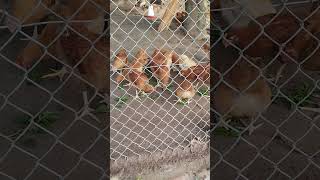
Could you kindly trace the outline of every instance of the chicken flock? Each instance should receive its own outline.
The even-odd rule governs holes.
[[[30,41],[24,49],[18,53],[16,60],[17,64],[26,69],[30,68],[37,61],[43,56],[44,59],[55,57],[64,61],[65,67],[53,73],[42,77],[52,77],[57,76],[62,77],[67,73],[66,66],[73,69],[78,70],[83,80],[89,82],[88,84],[95,87],[100,92],[105,93],[109,93],[108,66],[108,62],[105,58],[109,56],[109,39],[102,35],[105,27],[104,17],[109,8],[109,3],[103,0],[86,1],[84,0],[72,0],[61,3],[60,1],[52,0],[41,1],[43,6],[37,6],[38,1],[29,0],[23,1],[13,0],[11,13],[15,18],[8,16],[6,23],[10,31],[15,32],[17,24],[24,22],[21,24],[35,23],[40,21],[45,18],[57,16],[74,21],[87,21],[83,23],[71,22],[67,24],[51,23],[46,24],[39,35],[35,30],[33,38],[37,41]],[[32,16],[29,16],[29,12],[33,10]],[[101,8],[97,8],[98,4]],[[46,50],[42,47],[44,46]]]
[[[266,67],[261,67],[266,60],[268,65],[272,59],[278,59],[282,65],[278,70],[275,77],[271,79],[271,83],[276,85],[281,75],[287,64],[294,63],[308,71],[320,71],[320,51],[317,47],[319,41],[314,37],[319,37],[320,27],[320,12],[314,12],[316,7],[311,7],[312,13],[308,12],[306,20],[301,24],[299,20],[292,14],[283,12],[266,14],[258,17],[253,20],[246,25],[241,27],[232,27],[225,32],[222,42],[225,48],[235,47],[241,50],[238,60],[223,77],[219,77],[220,74],[213,74],[214,81],[213,85],[214,89],[213,97],[211,101],[220,119],[219,124],[228,129],[229,128],[230,117],[239,119],[243,124],[248,125],[243,119],[251,120],[248,126],[249,134],[262,125],[254,126],[254,121],[260,113],[264,112],[272,102],[272,95],[270,86],[265,75],[260,70]]]
[[[178,97],[178,101],[187,100],[187,103],[189,103],[191,98],[195,97],[196,92],[194,87],[195,83],[210,84],[210,63],[203,64],[197,63],[193,60],[185,55],[177,55],[174,51],[170,51],[167,49],[155,49],[152,55],[150,60],[145,50],[141,49],[137,52],[133,61],[129,64],[128,56],[126,50],[122,48],[116,55],[113,62],[112,69],[113,72],[117,72],[116,82],[119,84],[125,81],[129,82],[128,86],[133,86],[139,91],[143,93],[150,93],[155,92],[157,87],[161,87],[163,91],[167,88],[171,80],[171,71],[175,71],[174,70],[173,66],[177,66],[176,69],[178,69],[179,73],[184,79],[177,88],[175,92],[176,96]],[[155,87],[151,85],[147,76],[145,72],[145,68],[150,68],[153,77],[157,79],[158,83]]]

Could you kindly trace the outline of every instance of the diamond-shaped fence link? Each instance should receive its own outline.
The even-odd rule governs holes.
[[[320,134],[319,127],[319,74],[320,67],[319,54],[319,30],[320,14],[318,1],[271,1],[231,0],[221,1],[215,0],[213,4],[212,31],[212,49],[215,59],[212,71],[214,80],[211,89],[213,93],[211,110],[215,115],[211,131],[211,162],[210,167],[214,179],[320,179],[320,169],[319,152],[320,144],[317,140]]]
[[[0,47],[1,79],[0,98],[0,112],[3,128],[0,133],[1,144],[0,163],[0,179],[49,179],[106,179],[109,175],[106,169],[108,133],[110,129],[110,159],[115,166],[112,170],[136,168],[140,170],[154,167],[143,167],[147,156],[162,162],[175,162],[184,160],[189,156],[202,155],[209,141],[209,82],[210,77],[209,50],[209,1],[205,0],[171,1],[167,0],[153,1],[116,0],[112,1],[98,0],[73,0],[69,1],[55,0],[19,0],[5,1],[1,2]],[[140,162],[141,167],[128,167],[129,162]],[[110,123],[104,120],[110,112]],[[84,169],[89,169],[91,173],[85,173]],[[110,15],[110,21],[105,20]]]

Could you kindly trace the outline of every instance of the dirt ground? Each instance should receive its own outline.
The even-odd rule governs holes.
[[[301,110],[294,107],[290,108],[287,101],[283,101],[283,95],[289,96],[305,83],[309,83],[314,90],[313,94],[319,93],[319,86],[320,72],[312,72],[302,69],[299,72],[296,64],[290,64],[285,70],[283,76],[280,80],[277,85],[270,83],[273,93],[273,102],[256,122],[256,124],[265,123],[250,136],[245,133],[240,136],[216,135],[211,137],[211,144],[212,150],[210,155],[211,159],[212,179],[226,180],[237,179],[244,179],[257,180],[268,179],[277,180],[296,179],[303,180],[320,178],[320,156],[319,152],[320,148],[320,144],[318,139],[320,135],[319,127],[320,123],[319,119],[313,119],[318,114],[307,111]],[[217,38],[213,48],[216,61],[215,67],[221,72],[228,70],[238,57],[237,50],[223,47],[220,40]],[[274,75],[276,71],[281,65],[276,61],[265,68],[263,72],[268,78]],[[309,99],[316,104],[307,104],[306,106],[316,107],[319,102],[319,98],[313,98]],[[304,6],[298,5],[290,7],[296,10]],[[281,139],[276,136],[281,136]]]

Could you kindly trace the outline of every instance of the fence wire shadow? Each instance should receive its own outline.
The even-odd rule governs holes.
[[[319,169],[319,144],[317,140],[319,133],[319,73],[320,65],[318,60],[319,56],[318,44],[319,40],[319,10],[318,1],[260,1],[215,1],[212,11],[213,17],[212,26],[214,27],[212,36],[213,40],[212,49],[215,58],[213,74],[214,83],[211,87],[213,106],[211,110],[215,115],[215,121],[211,132],[211,170],[214,179],[316,179],[320,178]]]

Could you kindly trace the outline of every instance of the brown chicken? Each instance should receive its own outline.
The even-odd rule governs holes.
[[[263,78],[259,76],[259,70],[255,68],[247,62],[242,59],[224,78],[227,83],[235,89],[233,89],[223,82],[220,83],[214,91],[212,100],[215,110],[222,116],[241,118],[245,117],[253,120],[255,118],[266,109],[271,102],[271,89]],[[253,124],[254,123],[252,120],[248,128],[250,134],[258,127],[262,124],[255,127]],[[221,121],[225,125],[226,121],[222,117]]]
[[[170,80],[170,76],[171,66],[173,61],[174,53],[164,49],[160,51],[161,50],[156,49],[153,54],[152,57],[152,59],[150,63],[150,68],[153,73],[153,76],[161,83],[161,87],[164,89],[166,88]]]
[[[239,48],[244,50],[244,54],[254,58],[274,57],[274,55],[278,52],[280,48],[280,44],[286,42],[294,34],[299,30],[300,26],[299,21],[293,16],[283,14],[276,17],[275,18],[275,14],[271,14],[263,16],[257,18],[256,21],[265,26],[262,30],[259,25],[252,21],[247,27],[243,28],[232,29],[225,34],[225,37],[228,41],[223,42],[226,47],[231,43],[235,45]],[[286,61],[288,59],[281,59],[282,61]],[[263,31],[264,33],[260,35]],[[273,41],[270,39],[272,37]]]
[[[128,63],[128,56],[125,49],[123,48],[116,54],[116,58],[115,56],[112,67],[112,71],[116,71],[121,69],[127,65]]]
[[[210,45],[207,43],[205,43],[202,48],[204,51],[205,52],[209,54],[210,52]]]
[[[49,0],[41,1],[42,5],[37,6],[39,1],[30,0],[22,1],[15,0],[12,2],[11,13],[18,21],[24,20],[23,24],[33,23],[38,22],[42,19],[48,17],[53,11],[62,17],[70,17],[73,13],[77,11],[84,2],[84,0],[79,1],[75,0],[68,1],[67,3],[61,4],[61,2],[56,0]],[[95,4],[91,1],[87,2],[81,9],[74,17],[75,20],[93,20],[90,22],[81,23],[90,33],[101,34],[101,29],[104,24],[103,22],[104,12],[94,5],[97,4],[105,10],[109,9],[108,3],[107,3],[102,0],[94,0]],[[58,52],[60,48],[56,47],[59,42],[53,43],[57,36],[61,31],[63,25],[56,23],[48,23],[42,31],[40,35],[37,39],[43,46],[47,46],[52,43],[48,50],[51,54],[56,55],[61,53]],[[43,52],[41,48],[36,42],[30,41],[24,49],[18,55],[17,59],[17,63],[25,68],[31,66],[33,62],[38,60],[42,56]],[[6,20],[8,27],[14,30],[17,22],[15,22],[9,16]],[[47,9],[42,7],[45,6],[51,10],[45,10]],[[34,13],[29,17],[31,11]]]
[[[178,27],[181,26],[187,17],[187,13],[185,12],[177,12],[175,17],[174,20]]]
[[[149,80],[147,76],[145,75],[143,71],[143,67],[148,63],[148,57],[146,53],[143,49],[140,49],[137,54],[134,61],[128,65],[127,63],[123,68],[122,73],[115,80],[119,83],[124,80],[126,80],[130,82],[128,86],[134,86],[140,91],[143,93],[151,93],[155,90],[153,86],[149,84]],[[136,93],[136,98],[138,95],[138,93]]]
[[[137,53],[134,60],[132,62],[129,66],[130,66],[130,68],[136,71],[140,72],[144,72],[143,66],[144,67],[148,62],[148,56],[145,50],[141,49],[137,52]]]
[[[189,68],[181,70],[181,75],[185,77],[188,80],[193,83],[197,81],[199,83],[211,84],[210,83],[210,63],[205,63],[207,64],[198,64]]]
[[[62,48],[64,49],[64,52],[68,59],[72,64],[73,66],[76,65],[81,75],[89,82],[93,85],[99,90],[105,91],[109,90],[109,83],[108,66],[109,48],[105,45],[109,43],[107,38],[101,37],[97,34],[89,33],[86,35],[91,35],[90,42],[84,39],[74,32],[70,32],[68,36],[63,37],[60,39]],[[90,50],[92,44],[95,48]],[[93,45],[91,42],[95,42]],[[86,30],[84,29],[82,32]]]
[[[320,14],[316,14],[310,18],[310,24],[306,26],[306,30],[309,32],[306,32],[303,30],[297,34],[297,36],[291,41],[289,43],[285,50],[288,55],[295,60],[300,63],[303,62],[302,67],[308,70],[315,71],[319,71],[320,69],[320,60],[319,62],[320,52],[318,48],[317,50],[318,42],[313,36],[315,36],[319,38],[320,26],[320,20],[317,18],[320,18]],[[311,33],[312,35],[309,34]]]
[[[188,80],[184,80],[179,86],[176,90],[176,92],[175,93],[178,98],[178,102],[184,102],[184,100],[187,100],[186,104],[190,103],[190,99],[194,97],[196,93],[194,88],[192,84]]]
[[[62,4],[56,3],[54,7],[51,2],[47,7],[54,9],[54,11],[63,17],[69,17],[74,13],[82,6],[81,10],[74,16],[74,20],[93,20],[92,22],[78,23],[71,23],[70,25],[90,41],[86,40],[74,32],[68,30],[53,43],[55,39],[61,30],[60,24],[50,24],[46,25],[38,39],[39,42],[45,46],[54,43],[49,47],[48,52],[59,57],[58,58],[66,57],[72,66],[76,66],[83,78],[100,91],[104,92],[109,89],[108,74],[108,69],[107,71],[108,63],[107,58],[109,55],[108,39],[100,36],[101,27],[105,24],[101,20],[104,16],[104,12],[95,6],[95,3],[101,5],[102,9],[108,8],[108,3],[101,0],[95,0],[95,2],[87,2],[83,5],[84,1],[78,1],[73,0]],[[38,60],[43,53],[41,47],[32,41],[31,41],[18,56],[16,62],[23,67],[26,68],[30,67],[34,61]],[[13,12],[28,12],[29,5],[25,7],[18,3],[13,6]],[[34,21],[38,21],[46,16],[46,13],[34,13],[37,15],[33,18],[29,18],[30,23]],[[20,13],[16,13],[18,20],[28,14]],[[58,73],[54,73],[56,76],[61,75]],[[35,4],[34,1],[27,2]],[[96,47],[90,50],[92,46]],[[61,73],[65,73],[65,71],[61,71]],[[44,1],[47,3],[50,1]],[[39,11],[42,12],[41,8]]]

